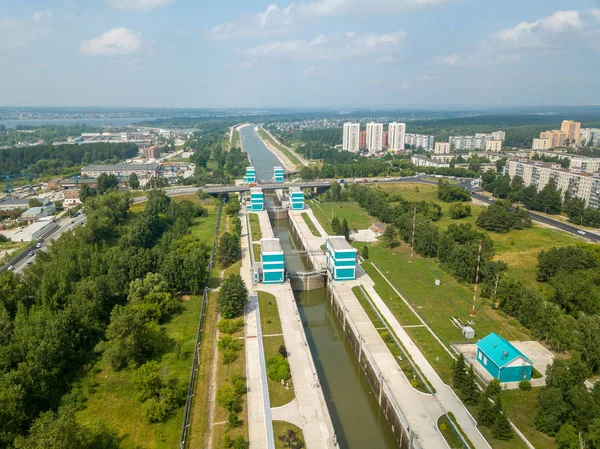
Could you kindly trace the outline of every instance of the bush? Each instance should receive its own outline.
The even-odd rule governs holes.
[[[221,351],[222,359],[224,365],[228,365],[232,363],[236,360],[238,356],[238,352],[232,349],[226,349]]]
[[[243,426],[242,425],[242,423],[237,414],[235,411],[233,411],[229,413],[227,421],[227,426],[228,430]]]
[[[530,381],[526,380],[521,380],[519,383],[519,389],[522,391],[528,391],[532,389],[532,386]]]
[[[218,348],[222,356],[223,362],[225,364],[229,364],[236,360],[237,355],[241,348],[241,343],[237,340],[233,338],[229,335],[225,335],[219,339],[218,344]]]
[[[471,206],[467,204],[458,203],[450,204],[449,211],[450,217],[453,219],[458,219],[465,218],[471,215]]]
[[[246,382],[246,378],[243,376],[239,374],[235,374],[231,376],[231,384],[235,391],[240,397],[247,392]]]
[[[276,382],[280,382],[283,378],[284,381],[289,380],[291,376],[289,364],[287,360],[279,354],[275,355],[275,356],[267,358],[266,362],[267,368],[267,372],[270,379]]]
[[[144,419],[147,423],[155,423],[163,421],[166,417],[169,411],[169,406],[163,401],[157,398],[151,398],[144,403],[142,407],[142,412]]]
[[[239,403],[240,397],[241,397],[233,386],[229,385],[224,385],[217,390],[216,400],[218,404],[226,410],[230,412],[237,410]]]
[[[138,400],[142,402],[146,401],[154,397],[157,397],[163,385],[162,379],[159,374],[159,366],[156,361],[152,361],[143,365],[134,372],[132,378],[132,382],[138,393]]]
[[[285,345],[280,345],[278,352],[282,357],[286,358],[288,357],[288,353]]]
[[[394,340],[392,336],[386,331],[385,331],[383,332],[382,332],[381,336],[384,342],[389,343],[394,343]]]
[[[237,317],[243,313],[245,304],[248,297],[248,291],[245,284],[240,275],[232,274],[226,278],[221,287],[218,298],[218,303],[219,311],[223,317],[228,319]]]
[[[244,323],[242,318],[237,319],[221,319],[218,324],[218,328],[221,333],[228,334],[232,334],[237,332],[243,327]]]

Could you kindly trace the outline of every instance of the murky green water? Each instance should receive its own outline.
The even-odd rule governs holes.
[[[392,449],[397,447],[389,426],[363,373],[338,320],[333,312],[324,288],[305,292],[294,292],[309,344],[337,436],[340,449]],[[250,154],[258,174],[265,176],[272,171],[272,159],[264,154],[267,150],[259,139],[247,138],[252,128],[246,127],[242,133],[244,149]],[[275,236],[279,238],[284,251],[297,250],[298,246],[290,233],[288,220],[271,220]],[[307,271],[311,268],[306,256],[287,255],[286,265],[290,271]],[[267,194],[266,203],[271,204],[274,200]]]

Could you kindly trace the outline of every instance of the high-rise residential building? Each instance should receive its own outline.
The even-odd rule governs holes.
[[[389,144],[388,138],[389,134],[389,131],[385,131],[383,132],[382,141],[382,147],[384,148],[388,148]]]
[[[343,124],[343,150],[346,151],[355,152],[355,153],[359,151],[360,127],[360,123],[348,123]]]
[[[532,149],[537,150],[546,150],[550,148],[550,143],[549,139],[545,138],[534,138],[533,141],[532,145]]]
[[[600,146],[600,129],[594,128],[585,128],[580,130],[580,134],[579,143],[582,145],[589,145],[595,147]]]
[[[401,123],[393,122],[389,124],[388,133],[390,134],[388,135],[389,149],[394,150],[404,150],[405,146],[406,130],[406,123]]]
[[[383,128],[383,124],[379,123],[368,123],[366,130],[366,146],[370,154],[371,153],[377,153],[382,151]]]
[[[415,134],[411,134],[407,133],[405,136],[405,145],[419,149],[419,148],[428,151],[432,151],[434,148],[434,136],[428,135]]]
[[[361,148],[365,148],[366,146],[366,131],[360,131],[359,140],[359,147]]]
[[[491,133],[492,139],[493,140],[499,140],[503,142],[505,141],[505,139],[506,135],[504,131],[499,130]]]
[[[449,142],[436,142],[435,145],[434,150],[434,154],[450,154],[451,151],[451,147]]]
[[[581,123],[569,120],[564,120],[561,125],[561,130],[566,136],[570,144],[578,144],[580,137]]]
[[[544,132],[540,133],[540,139],[548,139],[549,143],[548,142],[549,147],[547,148],[552,148],[564,146],[565,144],[567,134],[559,130],[551,130]]]
[[[485,151],[494,152],[501,152],[502,150],[502,145],[503,141],[501,140],[490,140],[485,142]]]

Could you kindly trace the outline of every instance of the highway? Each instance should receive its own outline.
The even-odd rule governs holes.
[[[37,251],[45,250],[52,241],[59,238],[63,233],[72,230],[77,226],[86,222],[87,216],[83,214],[79,216],[62,220],[58,222],[59,228],[44,239],[43,246],[39,249],[34,250],[34,255],[25,257],[15,264],[14,269],[14,273],[22,273],[22,272],[30,262],[34,262]]]

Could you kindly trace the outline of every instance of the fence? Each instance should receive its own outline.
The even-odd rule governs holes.
[[[190,413],[195,386],[195,380],[196,374],[200,360],[200,349],[203,329],[204,325],[208,299],[208,286],[211,272],[213,267],[215,254],[219,232],[223,202],[224,201],[220,201],[217,213],[216,225],[211,254],[207,269],[207,274],[205,282],[203,296],[197,333],[196,343],[193,362],[188,389],[180,442],[180,449],[184,449],[186,445],[188,427],[190,426]]]

